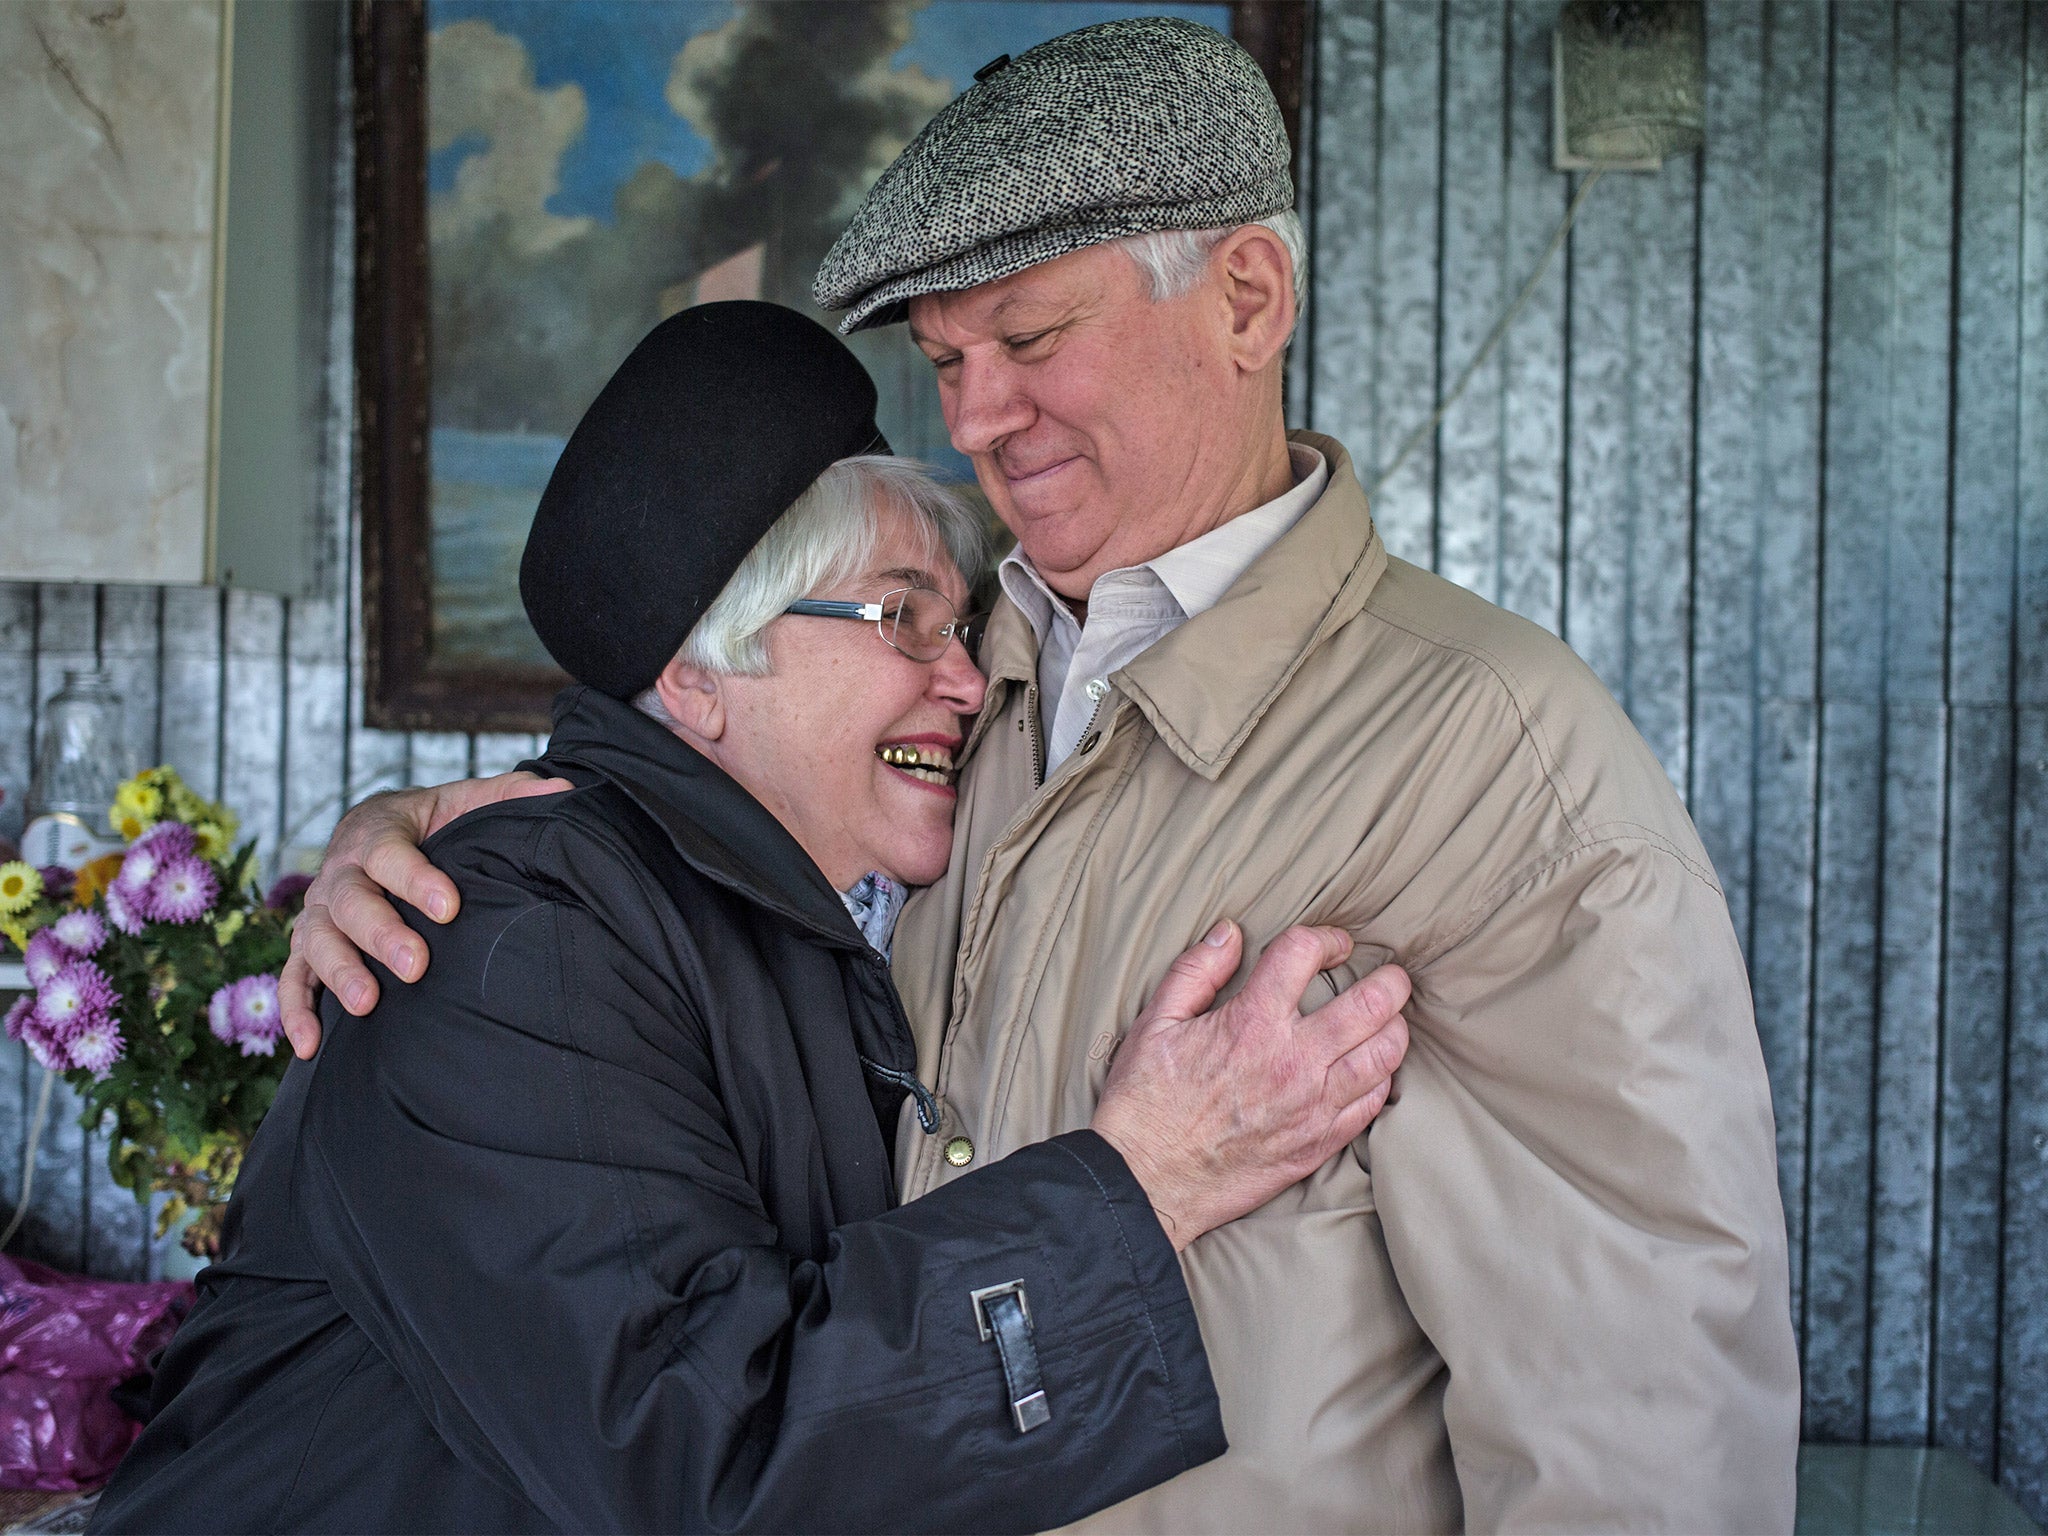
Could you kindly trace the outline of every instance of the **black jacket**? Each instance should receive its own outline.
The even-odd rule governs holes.
[[[295,1063],[247,1161],[230,1213],[226,1249],[158,1372],[155,1416],[103,1499],[94,1529],[1038,1530],[1068,1522],[1221,1453],[1225,1438],[1197,1327],[1174,1253],[1120,1156],[1090,1132],[1042,1143],[896,1209],[889,1149],[914,1050],[888,975],[810,859],[767,812],[709,762],[621,703],[581,689],[564,696],[545,768],[579,787],[466,816],[428,845],[464,896],[452,925],[408,918],[433,950],[427,977],[410,988],[382,974],[383,1002],[366,1020],[325,1010],[326,1042],[315,1063]],[[1051,1419],[1020,1434],[995,1343],[982,1340],[970,1292],[1023,1280]]]

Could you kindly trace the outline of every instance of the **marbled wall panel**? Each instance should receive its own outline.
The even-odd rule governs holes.
[[[0,578],[197,581],[204,561],[222,8],[218,1],[12,0],[0,7],[0,520]]]

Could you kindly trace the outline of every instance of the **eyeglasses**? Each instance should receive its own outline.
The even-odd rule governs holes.
[[[879,601],[866,603],[815,599],[798,600],[783,611],[787,614],[873,622],[883,642],[920,663],[937,661],[955,638],[971,651],[974,635],[972,624],[960,618],[956,609],[942,593],[926,587],[907,587],[886,593]]]

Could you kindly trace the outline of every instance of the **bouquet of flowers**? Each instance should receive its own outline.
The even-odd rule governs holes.
[[[108,821],[130,846],[77,872],[38,870],[18,861],[0,865],[0,933],[21,955],[33,991],[6,1014],[5,1033],[81,1093],[88,1129],[115,1117],[108,1158],[113,1177],[145,1202],[158,1190],[171,1196],[159,1217],[158,1236],[191,1211],[182,1245],[198,1257],[218,1254],[222,1217],[247,1145],[271,1103],[290,1055],[277,1051],[282,1032],[276,982],[308,880],[288,875],[263,896],[256,886],[253,842],[229,853],[237,822],[231,812],[194,794],[171,768],[157,766],[120,785]]]

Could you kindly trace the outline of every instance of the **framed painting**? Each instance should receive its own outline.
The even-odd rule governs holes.
[[[1091,0],[359,0],[352,19],[357,192],[357,350],[368,721],[381,727],[450,730],[546,730],[548,700],[563,681],[525,621],[517,591],[517,562],[540,493],[568,434],[610,372],[651,325],[693,302],[754,296],[810,310],[810,277],[861,194],[914,133],[990,59],[1112,15],[1177,14],[1236,36],[1264,66],[1295,132],[1306,7],[1300,0],[1211,3]],[[948,443],[928,366],[896,326],[851,339],[881,389],[880,423],[895,448],[961,480],[972,475]]]

